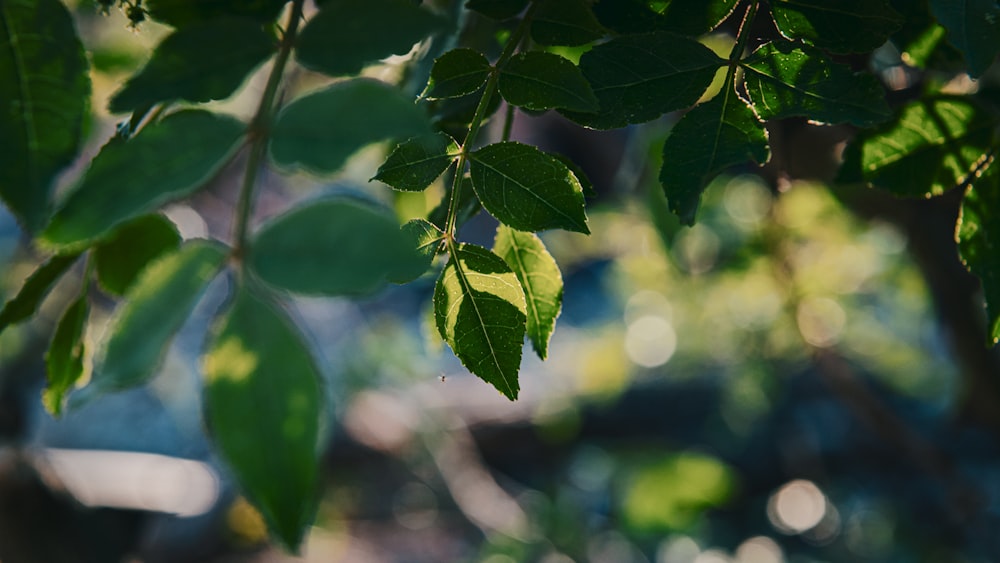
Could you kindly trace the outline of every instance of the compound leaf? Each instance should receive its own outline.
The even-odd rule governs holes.
[[[414,137],[398,145],[389,155],[386,160],[379,168],[374,178],[398,190],[407,191],[422,191],[437,179],[451,164],[459,154],[460,149],[454,140],[447,134],[439,132],[429,135]]]
[[[156,258],[178,248],[181,238],[174,224],[162,215],[152,214],[139,217],[121,226],[107,239],[96,246],[93,254],[99,283],[107,292],[117,295],[123,295],[145,267]]]
[[[541,52],[518,53],[500,71],[498,84],[500,93],[510,104],[532,110],[544,110],[556,108],[582,112],[596,112],[598,108],[598,101],[579,68],[570,61],[556,54]]]
[[[834,2],[827,0],[772,0],[771,5],[774,21],[782,35],[790,39],[801,39],[819,47],[838,53],[859,53],[873,50],[884,44],[891,34],[902,26],[904,18],[889,5],[888,0],[841,0]]]
[[[466,48],[458,48],[444,53],[434,61],[427,86],[421,96],[430,100],[460,97],[473,93],[480,89],[487,80],[492,67],[486,57],[477,51]]]
[[[84,344],[83,339],[84,329],[89,312],[89,300],[84,292],[67,308],[57,325],[45,357],[48,386],[43,393],[42,401],[46,409],[55,416],[61,415],[66,393],[72,388],[83,373]]]
[[[979,78],[994,61],[1000,49],[1000,7],[995,0],[968,0],[957,2],[953,0],[930,0],[930,6],[933,13],[942,26],[947,29],[949,42],[961,51],[968,65],[970,77]]]
[[[80,253],[73,253],[53,256],[33,272],[24,283],[19,292],[0,309],[0,333],[8,326],[22,321],[30,317],[38,308],[45,297],[60,278],[76,261]]]
[[[563,281],[558,266],[537,235],[523,232],[501,225],[498,229],[494,244],[493,251],[505,261],[517,277],[524,292],[526,303],[526,326],[527,334],[538,356],[544,360],[547,355],[548,344],[561,309],[563,293]]]

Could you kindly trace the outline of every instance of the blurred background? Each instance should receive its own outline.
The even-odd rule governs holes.
[[[834,187],[828,183],[849,130],[789,120],[770,128],[773,160],[761,170],[734,170],[707,189],[696,227],[683,229],[670,214],[656,178],[662,144],[676,116],[617,132],[584,131],[553,114],[517,114],[512,137],[573,158],[587,172],[599,195],[588,203],[591,237],[561,231],[541,234],[564,273],[564,303],[546,362],[525,351],[519,401],[509,402],[465,370],[433,330],[429,304],[436,273],[362,299],[287,299],[287,307],[313,344],[332,402],[318,517],[298,557],[271,547],[260,515],[239,494],[203,432],[198,361],[207,326],[229,290],[226,278],[217,279],[171,347],[159,375],[145,388],[105,396],[55,419],[42,408],[44,353],[59,312],[74,295],[74,275],[61,282],[34,321],[0,333],[0,562],[66,561],[221,562],[536,562],[763,563],[838,561],[988,562],[1000,559],[1000,359],[985,343],[985,318],[977,282],[959,263],[952,233],[961,193],[920,201],[898,201],[872,191]],[[91,56],[95,94],[88,148],[61,188],[69,186],[124,117],[107,115],[105,102],[126,77],[140,67],[166,29],[149,22],[131,31],[123,15],[100,16],[92,3],[79,2],[78,27]],[[393,206],[403,221],[434,209],[444,190],[400,194],[369,180],[390,146],[361,150],[333,179],[269,170],[262,175],[257,221],[265,220],[307,197],[342,191],[364,192]],[[201,193],[164,211],[186,238],[226,237],[244,163],[240,155]],[[8,299],[44,257],[0,208],[0,297]],[[253,75],[239,95],[212,108],[248,118],[263,88],[264,71]],[[101,330],[116,303],[96,289],[87,350],[100,350]],[[482,213],[465,224],[461,239],[489,246],[497,223]],[[403,75],[406,57],[364,71],[391,82]],[[298,92],[322,82],[301,68],[288,79]],[[877,71],[899,75],[901,62],[888,51]],[[728,50],[726,35],[706,40]]]

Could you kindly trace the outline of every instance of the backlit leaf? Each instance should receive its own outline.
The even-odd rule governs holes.
[[[592,12],[588,0],[547,0],[539,8],[535,14],[531,27],[531,36],[534,41],[543,45],[558,45],[575,46],[587,44],[600,38],[604,35],[604,30]]]
[[[0,312],[0,333],[8,326],[22,321],[34,314],[45,297],[60,278],[76,261],[81,253],[71,253],[51,257],[30,275],[16,295],[4,304]]]
[[[990,345],[996,343],[1000,337],[1000,217],[996,212],[1000,207],[1000,168],[994,161],[981,176],[975,179],[966,191],[962,204],[956,236],[962,261],[970,271],[981,280],[988,317],[988,336]]]
[[[158,123],[148,126],[139,134],[126,141],[119,138],[112,139],[95,158],[79,185],[67,196],[43,234],[44,241],[53,246],[81,245],[99,238],[125,221],[158,208],[167,203],[190,195],[203,186],[229,158],[237,147],[245,129],[244,124],[234,118],[199,110],[186,110],[168,116]]]
[[[57,325],[45,357],[47,378],[47,387],[43,394],[42,402],[49,412],[56,416],[61,414],[66,393],[72,388],[83,373],[84,344],[83,339],[84,329],[89,312],[89,302],[85,292],[69,305]]]
[[[584,207],[584,199],[580,183],[575,176],[562,162],[532,146],[514,142],[502,142],[483,147],[469,155],[472,184],[483,207],[502,222],[518,230],[535,231],[557,228],[589,234]]]
[[[217,328],[209,350],[204,359],[206,423],[222,457],[233,471],[241,488],[261,512],[269,527],[290,550],[296,550],[306,529],[313,520],[317,504],[318,450],[324,398],[319,372],[303,339],[285,314],[242,289],[231,308]]]
[[[962,53],[969,67],[969,74],[974,78],[980,77],[994,61],[1000,49],[1000,7],[995,0],[930,0],[930,7],[935,17],[948,32],[948,41]]]
[[[450,259],[437,282],[434,295],[435,317],[438,331],[464,365],[473,373],[492,385],[511,400],[516,400],[519,391],[518,374],[525,332],[526,312],[524,293],[516,276],[503,259],[484,248],[467,244],[457,244],[450,254]]]
[[[772,0],[771,5],[774,21],[782,35],[790,39],[801,39],[819,47],[838,53],[858,53],[872,50],[882,45],[903,24],[904,18],[889,6],[888,0]]]
[[[445,235],[436,226],[423,219],[414,219],[402,225],[401,229],[410,247],[414,248],[417,256],[416,260],[405,260],[400,262],[388,276],[389,281],[399,284],[410,282],[424,274],[430,267]]]
[[[563,291],[563,281],[558,266],[536,234],[522,232],[502,225],[498,228],[493,251],[504,260],[517,276],[524,292],[526,303],[526,331],[535,351],[542,360],[546,359],[549,340],[555,327],[556,320],[561,310]]]
[[[0,4],[0,132],[0,197],[27,230],[33,232],[41,228],[49,216],[49,204],[53,177],[74,159],[80,147],[83,120],[87,114],[91,90],[86,58],[69,13],[59,0],[3,0]]]
[[[406,138],[431,133],[430,125],[423,111],[393,87],[376,80],[364,78],[338,82],[320,91],[295,100],[281,111],[273,128],[270,149],[271,156],[278,164],[286,166],[300,165],[313,172],[321,174],[336,172],[354,152],[371,143],[393,138]]]
[[[190,25],[226,16],[240,16],[250,18],[261,23],[267,23],[275,20],[288,0],[144,0],[143,5],[153,19],[177,27]]]
[[[528,0],[468,0],[465,5],[466,8],[473,10],[497,20],[502,20],[510,18],[521,13],[528,4]]]
[[[421,191],[425,189],[439,177],[457,157],[460,149],[452,138],[446,134],[438,133],[412,138],[398,145],[379,168],[374,178],[396,189],[406,191]]]
[[[466,48],[458,48],[447,52],[436,59],[431,70],[429,81],[422,97],[429,99],[438,99],[460,97],[477,91],[485,84],[492,67],[484,55],[474,50]]]
[[[585,112],[593,112],[598,110],[598,101],[579,68],[567,59],[554,54],[543,52],[528,52],[514,56],[500,71],[498,86],[501,94],[510,104],[533,110],[544,110],[556,108]]]
[[[152,214],[143,216],[123,225],[113,233],[111,237],[96,246],[93,253],[99,282],[106,291],[118,295],[124,294],[145,266],[158,257],[177,248],[181,242],[181,238],[174,224],[162,215]]]
[[[334,76],[358,74],[366,65],[393,55],[404,55],[420,40],[447,27],[447,21],[409,0],[366,0],[362,2],[339,1],[326,3],[301,31],[297,41],[296,58],[305,67]]]

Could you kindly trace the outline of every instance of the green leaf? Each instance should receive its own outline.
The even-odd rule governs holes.
[[[468,0],[464,6],[468,9],[473,10],[497,20],[503,20],[508,19],[521,13],[528,4],[528,0]]]
[[[33,315],[54,285],[76,261],[80,253],[73,253],[53,256],[32,273],[24,283],[18,294],[5,303],[0,312],[0,332],[10,325],[23,321]]]
[[[600,129],[610,129],[651,120],[667,112],[685,108],[695,103],[710,85],[718,69],[725,62],[705,46],[689,38],[665,32],[647,34],[621,36],[593,48],[580,58],[580,68],[598,98],[600,109],[597,113],[562,112],[569,118],[585,126]]]
[[[600,38],[605,34],[604,30],[592,12],[587,0],[547,0],[539,8],[535,14],[531,27],[531,36],[534,41],[543,45],[556,45],[575,46],[584,45]]]
[[[289,167],[299,165],[316,173],[325,174],[337,171],[354,152],[369,144],[392,138],[406,138],[430,133],[431,129],[426,116],[413,102],[402,95],[397,89],[376,80],[364,78],[338,82],[320,91],[300,98],[285,107],[279,114],[272,132],[270,151],[272,157],[278,164]]]
[[[202,293],[221,268],[228,254],[226,247],[215,242],[201,240],[187,243],[177,251],[161,257],[147,267],[126,294],[125,301],[116,312],[109,329],[109,336],[99,365],[94,372],[89,393],[93,394],[129,388],[145,383],[155,372],[171,338],[187,319]]]
[[[314,202],[281,215],[262,228],[252,244],[248,261],[256,273],[269,284],[296,293],[322,295],[345,295],[368,293],[378,288],[390,273],[406,269],[419,260],[410,239],[402,233],[394,216],[387,211],[367,202],[353,198],[342,197]]]
[[[942,26],[947,29],[949,42],[961,51],[969,67],[969,73],[972,78],[978,78],[991,66],[1000,50],[1000,7],[995,0],[930,0],[930,6],[933,13]]]
[[[50,212],[49,206],[53,180],[57,173],[70,163],[79,152],[83,122],[87,116],[91,91],[87,62],[71,16],[59,0],[3,0],[0,4],[0,132],[3,147],[0,151],[0,197],[28,232],[35,232],[45,224]]]
[[[483,147],[469,155],[471,180],[476,194],[484,207],[500,221],[518,230],[535,231],[557,228],[589,234],[586,219],[582,187],[575,176],[562,162],[532,146],[514,142],[502,142]]]
[[[204,185],[233,154],[244,134],[245,125],[234,118],[198,110],[185,110],[168,116],[160,122],[145,128],[142,133],[128,140],[113,138],[94,159],[81,182],[67,197],[42,235],[45,242],[55,246],[80,246],[98,239],[120,224],[134,217],[157,209],[166,203],[188,196]]]
[[[447,28],[447,20],[430,12],[407,0],[366,0],[362,2],[330,2],[324,5],[302,30],[297,40],[296,58],[305,67],[334,76],[358,74],[366,65],[390,56],[406,54],[418,41]]]
[[[956,236],[962,261],[970,271],[981,280],[988,317],[988,338],[991,345],[996,343],[1000,337],[1000,216],[996,212],[1000,207],[1000,167],[993,161],[983,174],[972,181],[972,185],[966,191],[962,204]]]
[[[527,334],[537,354],[543,361],[546,357],[549,341],[561,309],[563,293],[563,281],[558,266],[536,234],[521,232],[502,225],[498,228],[493,251],[505,261],[515,274],[524,292],[526,303],[526,324]]]
[[[152,19],[177,27],[185,26],[207,21],[225,16],[240,16],[249,18],[261,23],[273,22],[277,17],[288,0],[145,0],[143,6],[147,11]]]
[[[646,33],[659,30],[666,30],[669,21],[659,12],[652,9],[646,0],[598,0],[592,7],[595,16],[602,25],[619,33],[626,34]]]
[[[379,168],[374,178],[398,190],[407,191],[422,191],[437,179],[451,164],[459,154],[460,150],[455,141],[447,134],[439,133],[412,138],[398,145]]]
[[[766,132],[751,110],[730,87],[712,100],[689,111],[672,129],[663,147],[663,164],[659,177],[672,210],[684,224],[693,225],[702,193],[712,179],[728,167],[752,160],[762,164],[770,157]]]
[[[93,255],[100,284],[106,291],[115,295],[123,295],[146,266],[155,259],[162,255],[175,250],[180,246],[181,238],[174,224],[162,215],[152,214],[142,216],[123,225],[106,240],[95,246]]]
[[[934,99],[916,101],[904,106],[895,120],[875,130],[863,132],[851,142],[846,150],[840,176],[841,181],[863,180],[901,196],[927,196],[940,194],[962,183],[981,162],[990,147],[997,121],[995,117],[965,97],[943,97]]]
[[[579,68],[567,59],[555,54],[543,52],[528,52],[513,56],[500,71],[498,86],[501,94],[510,104],[532,110],[545,110],[555,108],[584,112],[596,112],[598,108],[598,101]]]
[[[848,122],[861,127],[869,127],[886,120],[891,116],[882,87],[872,75],[865,73],[854,73],[848,66],[834,63],[817,49],[780,42],[766,44],[753,53],[742,65],[747,92],[758,116],[763,120],[778,119],[793,116],[804,116],[813,121],[825,123],[839,123]]]
[[[873,50],[884,44],[891,34],[902,26],[904,18],[889,6],[888,0],[839,0],[835,2],[828,0],[772,0],[771,5],[774,21],[782,35],[790,39],[799,39],[836,53],[860,53]]]
[[[512,401],[517,398],[519,387],[517,376],[520,364],[526,320],[526,307],[524,295],[516,276],[503,259],[484,248],[467,244],[458,244],[450,251],[450,259],[437,282],[434,295],[435,318],[438,331],[464,365],[473,373],[492,385]]]
[[[56,417],[62,413],[66,393],[73,388],[83,372],[84,343],[83,339],[84,329],[89,312],[89,302],[85,291],[65,311],[57,326],[45,357],[48,385],[43,394],[42,402],[47,410]]]
[[[701,35],[713,30],[731,15],[740,0],[671,0],[662,14],[664,18],[664,29],[691,36]]]
[[[565,165],[574,175],[581,185],[582,191],[586,198],[593,198],[598,195],[595,187],[589,178],[580,166],[567,156],[557,153],[548,153]]]
[[[599,0],[594,7],[594,11],[599,21],[604,25],[621,33],[644,33],[654,31],[671,31],[690,36],[702,35],[714,29],[728,17],[739,3],[739,0],[670,0],[666,1],[642,0]]]
[[[320,376],[309,349],[287,316],[242,288],[231,309],[220,323],[204,360],[206,424],[223,458],[233,471],[241,488],[259,509],[272,532],[291,550],[296,550],[306,529],[314,518],[318,493],[318,451],[321,419],[325,402]]]
[[[430,267],[444,237],[444,233],[428,221],[421,219],[414,219],[402,225],[401,230],[407,241],[408,247],[415,249],[417,259],[401,261],[388,276],[389,281],[399,284],[407,283],[416,279],[425,273]]]
[[[492,67],[484,55],[474,50],[466,48],[459,48],[446,52],[435,60],[426,89],[420,96],[431,100],[458,97],[473,93],[480,89],[487,80]]]
[[[126,112],[164,101],[179,99],[194,102],[226,99],[242,84],[248,74],[270,56],[276,49],[275,39],[261,28],[259,23],[247,19],[225,18],[206,22],[200,22],[176,31],[164,39],[155,50],[146,66],[129,80],[110,100],[109,110],[114,113]]]

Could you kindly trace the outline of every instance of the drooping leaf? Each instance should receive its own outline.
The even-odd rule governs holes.
[[[962,204],[956,236],[962,261],[969,270],[981,280],[988,318],[988,338],[991,345],[996,343],[1000,337],[1000,218],[996,211],[1000,206],[1000,167],[994,162],[967,188]]]
[[[466,48],[458,48],[447,52],[436,59],[432,68],[427,86],[421,97],[433,100],[460,97],[473,93],[480,89],[486,81],[492,68],[486,57],[477,51]]]
[[[277,17],[288,0],[145,0],[143,6],[148,12],[151,18],[175,27],[179,27],[196,24],[225,16],[233,16],[246,17],[261,23],[273,22]]]
[[[949,42],[961,51],[968,65],[970,77],[979,78],[994,61],[1000,50],[1000,7],[995,0],[930,0],[930,6],[933,13],[942,26],[947,29]]]
[[[747,92],[758,116],[764,120],[779,119],[791,116],[803,116],[817,122],[828,123],[850,123],[862,127],[868,127],[887,120],[890,116],[883,89],[874,76],[864,73],[855,73],[847,66],[832,62],[820,50],[809,47],[780,42],[766,44],[753,53],[742,65]]]
[[[352,198],[342,197],[310,203],[280,216],[262,228],[252,244],[248,261],[256,273],[267,283],[291,292],[306,294],[338,295],[367,293],[378,288],[393,271],[405,270],[421,260],[410,241],[401,231],[395,217],[387,211],[367,202]]]
[[[515,274],[524,292],[526,303],[526,324],[527,334],[538,356],[544,360],[547,355],[548,344],[561,309],[563,293],[563,281],[558,266],[536,234],[522,232],[502,225],[498,228],[493,251],[505,261]]]
[[[362,2],[327,2],[320,10],[303,28],[297,40],[296,58],[305,67],[334,76],[358,74],[366,65],[390,56],[405,54],[420,40],[447,27],[447,20],[407,0],[366,0]]]
[[[434,225],[424,219],[414,219],[402,225],[401,230],[406,238],[409,246],[415,249],[417,259],[402,261],[388,276],[389,281],[399,284],[407,283],[416,279],[425,273],[431,265],[444,237],[444,233]]]
[[[531,36],[534,41],[543,45],[556,45],[575,46],[584,45],[602,37],[605,33],[603,28],[594,15],[587,0],[548,0],[543,3],[535,14],[531,27]]]
[[[517,278],[503,259],[484,248],[468,244],[458,244],[450,253],[450,259],[437,282],[434,295],[435,318],[438,331],[464,365],[473,373],[492,385],[512,401],[517,398],[519,387],[517,375],[521,358],[526,318],[526,305],[523,291]]]
[[[774,21],[782,35],[790,39],[800,39],[836,53],[858,53],[870,51],[882,45],[903,24],[904,18],[889,5],[888,0],[839,0],[835,2],[828,0],[772,0],[771,5]]]
[[[903,107],[896,119],[877,129],[863,132],[847,146],[840,174],[840,181],[865,181],[901,196],[927,196],[940,194],[960,184],[980,163],[989,149],[997,122],[995,117],[965,97],[942,97],[933,99],[915,101]]]
[[[432,183],[448,168],[458,155],[460,150],[456,142],[448,134],[440,133],[414,137],[398,145],[379,168],[374,178],[396,189],[406,191],[422,191]]]
[[[395,88],[376,80],[364,78],[338,82],[320,91],[295,100],[281,111],[273,128],[270,149],[271,156],[278,164],[289,167],[298,165],[319,174],[336,172],[356,150],[369,144],[392,138],[405,138],[431,133],[430,126],[424,112]]]
[[[752,161],[763,164],[769,157],[769,149],[765,130],[752,111],[730,88],[726,88],[720,95],[688,112],[672,129],[663,147],[663,164],[659,177],[672,210],[684,224],[693,225],[702,192],[712,179],[730,166]]]
[[[0,312],[0,333],[8,326],[23,321],[35,313],[47,294],[61,277],[76,261],[80,254],[80,252],[72,253],[53,256],[32,273],[15,296],[6,302]]]
[[[71,390],[83,373],[84,344],[83,339],[84,329],[89,312],[89,300],[84,292],[67,308],[57,325],[45,357],[47,376],[47,387],[43,394],[42,402],[47,410],[56,417],[61,414],[66,393]]]
[[[563,112],[567,117],[587,127],[609,129],[651,120],[667,112],[685,108],[695,103],[709,86],[717,70],[725,62],[705,46],[689,38],[665,32],[621,36],[593,48],[580,58],[580,68],[598,98],[600,110],[596,113]]]
[[[476,11],[489,17],[498,20],[504,20],[517,15],[524,10],[528,3],[528,0],[468,0],[465,5],[466,8]]]
[[[500,71],[498,84],[500,93],[510,104],[532,110],[544,110],[556,108],[582,112],[596,112],[598,108],[598,101],[579,68],[567,59],[555,54],[543,52],[528,52],[513,56]]]
[[[227,249],[219,243],[201,240],[187,243],[177,251],[161,257],[147,267],[126,294],[124,302],[117,311],[108,332],[109,336],[99,364],[95,369],[88,391],[91,395],[133,387],[145,383],[155,372],[171,338],[187,319],[203,291],[220,270],[227,255]]]
[[[146,66],[129,80],[111,99],[108,109],[115,113],[127,112],[160,102],[178,99],[194,102],[226,99],[242,84],[248,74],[270,56],[276,49],[275,39],[262,29],[260,23],[244,18],[223,18],[193,24],[176,31],[164,39],[155,50]]]
[[[199,110],[186,110],[168,116],[158,123],[145,128],[142,133],[126,141],[119,138],[112,139],[95,158],[81,182],[66,198],[43,233],[44,241],[53,246],[79,246],[99,238],[125,221],[158,208],[168,202],[188,196],[204,185],[228,159],[237,147],[246,126],[234,118]]]
[[[469,155],[470,171],[473,187],[484,208],[502,222],[518,230],[535,231],[557,228],[589,234],[586,219],[582,187],[576,177],[562,162],[532,146],[514,142],[502,142],[485,146]]]
[[[157,257],[177,249],[181,242],[181,238],[174,224],[162,215],[153,214],[142,216],[123,225],[109,238],[96,246],[93,253],[99,282],[106,291],[116,295],[123,295],[146,266]]]
[[[220,323],[204,360],[205,388],[205,418],[211,435],[223,458],[232,470],[241,488],[261,512],[270,529],[287,548],[296,550],[315,514],[317,493],[318,453],[324,398],[319,372],[302,337],[286,316],[245,289],[240,289],[232,307]]]
[[[4,0],[0,5],[0,133],[0,197],[28,232],[35,232],[43,226],[48,217],[52,182],[55,175],[72,161],[80,148],[82,125],[87,113],[91,90],[87,64],[82,45],[75,31],[72,18],[59,0]]]

